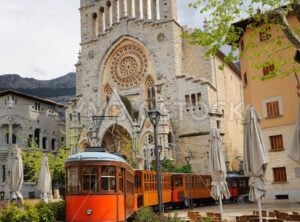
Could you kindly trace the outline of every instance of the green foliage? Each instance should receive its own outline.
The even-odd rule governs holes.
[[[187,39],[190,43],[203,46],[207,48],[206,57],[214,56],[222,47],[226,45],[230,48],[229,53],[224,59],[225,62],[233,62],[238,60],[240,55],[238,52],[240,35],[244,31],[246,27],[252,28],[253,34],[246,42],[242,54],[246,52],[250,49],[255,49],[257,46],[257,37],[261,32],[265,35],[270,34],[269,24],[277,24],[277,29],[286,30],[290,30],[299,36],[300,28],[293,28],[287,24],[283,24],[278,22],[292,10],[292,6],[295,0],[251,0],[247,1],[243,0],[190,0],[189,6],[200,11],[204,20],[198,24],[203,23],[203,28],[198,28],[191,32],[183,32],[182,37]],[[272,39],[272,44],[264,44],[263,47],[266,47],[261,51],[254,50],[253,55],[247,55],[248,57],[257,58],[261,58],[257,64],[253,64],[255,68],[260,69],[270,63],[275,65],[274,69],[269,75],[263,76],[259,76],[260,79],[264,80],[279,76],[283,77],[295,72],[295,69],[285,70],[283,65],[288,64],[292,67],[295,65],[294,61],[287,61],[285,57],[274,58],[274,53],[281,49],[287,49],[293,47],[288,42],[283,46],[282,37]],[[237,26],[231,25],[248,18],[252,19],[250,23]],[[263,22],[266,26],[260,26]],[[290,43],[294,44],[289,37]]]
[[[137,213],[135,217],[134,222],[150,222],[148,221],[155,222],[182,222],[182,220],[176,216],[173,217],[169,216],[167,217],[163,216],[159,216],[159,215],[154,213],[151,208],[147,207],[143,207],[145,208],[141,208]]]
[[[38,180],[41,164],[43,153],[39,148],[34,148],[30,149],[24,150],[23,149],[22,154],[24,169],[24,180],[30,182],[35,182]],[[57,153],[48,153],[48,159],[49,167],[53,184],[64,184],[65,177],[64,164],[65,159],[69,156],[69,152],[61,148],[59,149],[58,149]]]
[[[24,169],[24,180],[28,182],[35,182],[38,180],[40,169],[42,157],[43,153],[37,148],[31,148],[33,149],[23,150],[22,153],[22,157]]]
[[[66,214],[66,206],[64,201],[60,201],[58,202],[54,202],[48,203],[48,207],[50,208],[53,213],[56,220],[59,221],[65,221],[66,216],[65,212]]]
[[[14,204],[10,204],[9,206],[0,211],[0,221],[3,222],[39,222],[39,217],[37,209],[32,205],[30,204],[24,204],[24,205],[23,209],[19,208],[15,205]]]
[[[60,148],[57,153],[49,154],[48,155],[49,162],[49,166],[52,178],[52,183],[55,184],[64,184],[65,180],[65,174],[64,163],[67,158],[70,154],[70,152],[65,150],[65,149]]]
[[[213,220],[209,217],[204,217],[203,220],[203,222],[212,222]]]
[[[38,210],[39,214],[39,221],[42,222],[53,222],[57,221],[55,219],[54,212],[50,209],[49,205],[44,202],[40,201],[37,205],[36,203],[36,209]]]
[[[0,221],[3,222],[10,222],[14,221],[16,222],[20,221],[21,215],[21,211],[16,205],[12,204],[0,211]]]
[[[39,213],[37,209],[34,205],[30,204],[26,204],[25,203],[24,208],[21,214],[20,221],[25,222],[39,222]]]
[[[34,205],[27,203],[25,203],[23,208],[19,208],[14,204],[10,204],[5,208],[0,211],[0,221],[3,222],[46,222],[65,221],[65,204],[64,200],[59,202],[47,203],[47,204],[43,202],[40,202]]]
[[[182,173],[192,173],[192,168],[190,164],[189,163],[183,164],[175,164],[175,162],[173,160],[165,159],[162,162],[161,167],[161,171],[164,172]]]

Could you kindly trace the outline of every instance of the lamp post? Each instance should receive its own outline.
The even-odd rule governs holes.
[[[187,183],[188,187],[186,188],[188,188],[189,196],[188,201],[189,207],[192,211],[193,209],[193,200],[191,196],[191,184],[190,175],[187,174]],[[189,155],[187,156],[185,156],[186,163],[189,165],[190,163],[191,156]]]
[[[157,128],[161,114],[159,111],[155,110],[149,110],[148,112],[148,116],[154,128],[154,137],[155,151],[156,165],[157,183],[158,202],[159,206],[159,212],[161,215],[164,211],[162,197],[162,183],[160,171],[160,156],[158,148]]]
[[[229,174],[229,166],[230,162],[228,160],[226,161],[225,162],[227,174]]]

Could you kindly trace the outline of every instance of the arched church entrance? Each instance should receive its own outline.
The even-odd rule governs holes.
[[[114,153],[118,153],[126,158],[128,162],[134,161],[133,160],[133,158],[132,139],[129,133],[125,128],[118,124],[114,124],[107,129],[103,136],[101,144],[102,147],[107,149],[110,152]]]

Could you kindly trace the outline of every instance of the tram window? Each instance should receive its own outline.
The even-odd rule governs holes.
[[[120,192],[124,192],[124,170],[122,169],[120,169],[119,174],[119,190]]]
[[[141,188],[142,187],[141,184],[142,186],[141,181],[141,175],[136,175],[135,178],[135,187],[137,188]]]
[[[175,185],[178,186],[182,186],[183,184],[182,178],[176,178],[176,180]]]
[[[116,171],[115,167],[111,167],[109,166],[107,167],[102,167],[101,183],[101,187],[102,191],[115,191],[116,189],[116,180],[115,175],[116,177]]]
[[[239,186],[240,184],[240,187],[246,187],[246,181],[243,179],[241,179],[240,182]]]
[[[82,167],[82,191],[97,191],[97,167]]]
[[[78,192],[79,190],[79,183],[78,172],[78,168],[76,168],[72,167],[74,168],[69,168],[67,172],[67,184],[68,182],[67,186],[68,192]]]
[[[237,187],[237,181],[236,180],[232,180],[232,187]]]

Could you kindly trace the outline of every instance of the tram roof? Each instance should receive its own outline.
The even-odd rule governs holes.
[[[105,152],[81,152],[83,153],[78,153],[71,156],[67,158],[66,162],[73,161],[83,161],[81,160],[88,161],[93,161],[97,160],[100,161],[110,161],[121,162],[128,163],[121,157],[120,156]]]

